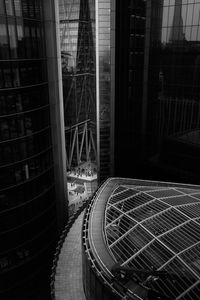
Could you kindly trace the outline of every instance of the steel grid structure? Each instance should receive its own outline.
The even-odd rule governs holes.
[[[110,178],[99,188],[86,212],[83,228],[83,280],[86,296],[90,299],[101,299],[108,296],[112,299],[181,299],[199,299],[200,289],[200,263],[199,259],[200,247],[200,190],[199,186],[118,178]],[[117,262],[117,269],[122,271],[123,277],[116,277],[114,269]],[[100,285],[105,286],[100,289]]]
[[[60,25],[61,47],[63,82],[64,105],[65,125],[66,147],[67,167],[69,170],[83,162],[91,160],[95,162],[96,160],[96,114],[95,91],[95,61],[94,38],[93,34],[94,28],[94,1],[90,0],[72,0],[68,1],[64,0],[60,0],[59,6],[60,8]]]
[[[200,191],[175,187],[152,187],[148,188],[139,186],[129,187],[123,185],[118,187],[110,197],[106,207],[105,222],[105,233],[108,246],[113,255],[120,265],[132,268],[150,270],[154,269],[167,271],[171,275],[167,278],[153,281],[151,275],[144,280],[141,275],[137,275],[139,281],[142,281],[145,286],[152,287],[173,299],[198,299],[200,290],[200,263],[199,259],[200,243]]]

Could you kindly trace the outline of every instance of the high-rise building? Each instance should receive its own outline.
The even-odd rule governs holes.
[[[146,92],[143,85],[143,78],[146,75],[144,65],[147,58],[144,51],[147,37],[145,32],[146,16],[146,1],[128,1],[125,3],[121,1],[116,1],[116,48],[115,97],[115,175],[126,174],[129,176],[136,171],[136,163],[139,163],[139,158],[141,154],[142,126],[141,128],[142,106],[143,96]]]
[[[62,102],[61,70],[58,59],[59,55],[58,9],[56,1],[0,0],[0,7],[0,299],[48,299],[49,279],[49,270],[54,249],[58,234],[63,227],[67,216],[65,173],[64,128]]]
[[[184,3],[180,0],[175,1],[127,1],[125,5],[120,1],[68,1],[60,0],[60,11],[61,45],[63,65],[63,75],[67,164],[69,169],[82,163],[91,160],[96,163],[100,182],[107,177],[114,174],[123,176],[152,178],[165,179],[169,180],[199,182],[195,163],[192,162],[192,152],[198,159],[199,89],[199,3]],[[182,156],[180,154],[180,144],[184,144]],[[180,164],[184,156],[185,164]],[[130,168],[127,175],[127,164]]]
[[[200,21],[200,3],[186,3],[182,1],[148,1],[129,1],[125,4],[120,1],[116,2],[116,72],[115,123],[115,174],[127,176],[184,182],[199,183],[200,181],[197,165],[200,159],[199,150],[200,95],[199,74],[200,37],[199,33]]]
[[[114,99],[114,54],[115,50],[114,43],[114,38],[115,10],[114,1],[107,1],[83,0],[73,1],[59,0],[60,22],[61,47],[62,59],[65,122],[66,151],[68,171],[81,166],[83,163],[91,161],[96,164],[99,182],[111,175],[113,171],[113,157],[114,145],[113,141],[114,123],[113,115]]]
[[[79,135],[81,136],[76,118],[72,117],[76,106],[81,111],[80,100],[87,103],[87,96],[83,98],[80,89],[87,95],[87,89],[81,87],[83,82],[73,78],[78,76],[90,79],[80,72],[90,50],[95,51],[96,100],[96,123],[97,143],[96,160],[101,182],[114,169],[114,174],[119,177],[106,180],[92,198],[86,210],[82,231],[82,242],[83,274],[83,285],[86,299],[187,299],[198,299],[199,291],[199,264],[198,259],[200,230],[199,225],[199,186],[184,183],[200,183],[198,164],[200,159],[199,150],[199,124],[200,118],[199,99],[200,93],[199,78],[199,49],[199,29],[200,3],[191,3],[180,1],[147,0],[111,1],[103,0],[95,1],[95,22],[94,31],[91,30],[88,4],[93,2],[77,0],[64,2],[66,20],[61,20],[61,38],[63,33],[67,49],[71,44],[75,53],[63,52],[63,69],[66,68],[66,94],[70,97],[65,99],[66,105],[71,102],[66,112],[69,116],[64,122],[71,120],[75,123],[70,129],[72,140],[65,146],[71,150],[70,162],[73,162],[73,156],[76,152],[74,161],[78,166],[81,152]],[[65,256],[62,252],[60,263],[57,264],[65,236],[68,232],[69,226],[63,232],[55,258],[52,285],[52,295],[59,295],[66,282],[53,286],[57,272],[65,266]],[[95,33],[95,43],[90,43],[91,32]],[[76,91],[82,98],[71,97]],[[83,50],[80,36],[87,47]],[[143,179],[122,179],[121,176]],[[78,89],[74,88],[74,82],[79,82]],[[82,35],[86,27],[89,33]],[[86,130],[81,137],[84,142]],[[75,228],[81,223],[79,218]],[[86,23],[81,25],[82,19]],[[59,279],[63,281],[62,274]]]
[[[113,174],[114,168],[114,118],[115,74],[115,1],[107,0],[98,0],[95,5],[96,13],[96,84],[97,91],[96,95],[97,107],[97,143],[99,182],[100,182]]]
[[[59,3],[60,27],[62,62],[63,87],[64,99],[65,127],[67,169],[70,170],[79,166],[81,163],[91,161],[96,163],[96,119],[95,74],[95,51],[94,28],[94,1],[69,1],[61,0]]]

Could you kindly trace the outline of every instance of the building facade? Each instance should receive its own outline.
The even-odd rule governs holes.
[[[113,168],[113,150],[114,144],[112,140],[114,125],[112,114],[114,102],[114,38],[111,40],[111,31],[114,30],[115,17],[114,12],[115,8],[114,1],[97,1],[93,0],[81,1],[82,0],[73,1],[59,0],[62,64],[64,103],[67,167],[69,171],[82,163],[91,161],[97,165],[97,170],[99,182],[111,175]]]
[[[117,3],[117,12],[116,47],[117,51],[116,70],[116,121],[116,140],[122,139],[118,147],[116,143],[116,174],[125,174],[127,165],[130,164],[129,175],[136,177],[179,181],[183,182],[200,183],[197,166],[199,159],[199,123],[200,119],[199,100],[200,93],[199,78],[199,52],[200,48],[199,23],[200,8],[199,3],[182,1],[158,1],[128,1],[127,5]],[[123,157],[122,163],[119,157]]]
[[[66,147],[67,169],[71,170],[84,162],[91,161],[96,163],[96,112],[95,89],[95,49],[94,24],[95,20],[94,11],[94,1],[67,1],[61,0],[59,3],[60,28],[62,63],[63,86],[64,100],[65,124]]]
[[[115,80],[116,84],[115,95],[115,174],[118,175],[127,173],[127,177],[136,169],[135,162],[139,163],[139,158],[141,154],[141,144],[142,134],[141,123],[142,110],[143,88],[144,66],[144,49],[146,34],[145,36],[146,13],[146,1],[129,1],[125,4],[118,0],[116,3],[116,65]]]
[[[127,1],[125,5],[120,1],[68,1],[60,0],[61,46],[63,62],[65,121],[67,164],[69,169],[89,160],[96,162],[100,181],[113,174],[125,176],[157,179],[157,175],[167,180],[199,182],[198,174],[192,156],[199,160],[198,150],[199,146],[198,136],[199,120],[199,14],[199,4],[179,0],[167,1],[158,0],[152,1]],[[184,153],[180,155],[180,146]],[[127,164],[130,168],[127,175]],[[184,158],[185,164],[180,163]]]
[[[98,162],[99,182],[100,182],[113,174],[114,154],[114,116],[115,74],[114,75],[115,69],[115,1],[108,0],[104,1],[96,1],[96,77],[96,86],[97,90],[96,94],[97,108],[97,128],[98,158]]]
[[[63,165],[64,157],[64,130],[61,101],[62,93],[59,76],[58,51],[55,41],[58,37],[57,30],[58,26],[58,10],[55,1],[0,1],[0,241],[0,299],[48,299],[49,272],[52,256],[59,231],[62,229],[67,215],[66,207],[66,188]]]

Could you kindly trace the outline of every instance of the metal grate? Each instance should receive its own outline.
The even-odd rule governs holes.
[[[168,272],[169,276],[163,280],[161,279],[156,280],[158,281],[152,281],[151,284],[155,289],[159,290],[164,294],[166,294],[172,297],[173,299],[177,297],[181,294],[196,282],[197,278],[187,267],[181,263],[178,258],[174,258],[164,269]]]
[[[130,216],[138,221],[141,221],[145,219],[149,218],[154,215],[160,212],[160,211],[164,211],[167,207],[167,205],[157,200],[152,201],[154,202],[148,203],[140,207],[135,209],[129,213]]]
[[[155,217],[151,218],[148,220],[143,222],[144,227],[148,229],[153,234],[156,236],[158,236],[172,229],[188,220],[188,218],[172,208],[169,209],[163,212]]]
[[[190,289],[189,290],[181,299],[184,300],[190,300],[199,299],[200,291],[200,283],[199,283]]]
[[[127,189],[125,188],[127,187],[121,186],[118,187],[114,190],[113,195],[114,195]]]
[[[127,198],[137,193],[137,191],[129,189],[125,190],[119,193],[113,195],[110,199],[109,203],[112,204],[120,201],[125,199],[126,198]]]
[[[196,203],[194,204],[193,204],[185,206],[180,207],[179,210],[188,216],[188,217],[193,218],[198,218],[200,215],[200,203]]]
[[[175,252],[178,253],[185,249],[194,244],[200,240],[200,224],[197,224],[191,221],[192,222],[190,222],[179,227],[161,237],[161,241],[165,243],[166,247],[167,246]]]
[[[152,191],[148,192],[148,194],[156,198],[175,197],[173,196],[179,195],[183,194],[182,193],[175,189],[164,189],[162,190]]]
[[[163,198],[162,201],[163,201],[170,205],[175,206],[186,204],[194,203],[196,202],[200,203],[200,200],[194,197],[192,197],[188,195],[182,195],[180,196],[168,198]]]
[[[166,270],[169,274],[165,280],[160,278],[156,280],[152,280],[151,276],[145,278],[137,274],[138,280],[148,287],[152,287],[169,297],[180,299],[199,299],[200,291],[200,204],[200,194],[197,189],[168,187],[140,186],[131,187],[124,184],[123,188],[119,186],[110,197],[107,204],[105,216],[105,233],[108,246],[116,259],[121,265],[144,270]]]
[[[196,245],[190,248],[181,254],[180,253],[180,257],[196,272],[200,277],[200,240]]]
[[[157,269],[161,267],[165,262],[169,260],[173,257],[173,253],[167,249],[158,241],[155,240],[141,252],[136,255],[127,265],[127,266],[131,267],[135,267],[139,269],[141,269],[152,270],[152,266],[153,267]]]

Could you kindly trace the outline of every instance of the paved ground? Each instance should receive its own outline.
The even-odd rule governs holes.
[[[75,172],[71,172],[73,171],[67,173],[68,177],[72,178],[73,179],[79,179],[85,181],[92,181],[96,179],[97,181],[97,173],[93,173],[89,175],[84,174],[86,173],[82,173],[79,175]]]
[[[82,267],[81,244],[81,229],[84,212],[83,211],[79,217],[76,220],[66,238],[60,253],[58,264],[56,271],[55,282],[55,292],[56,300],[86,300],[85,299],[82,283]]]

